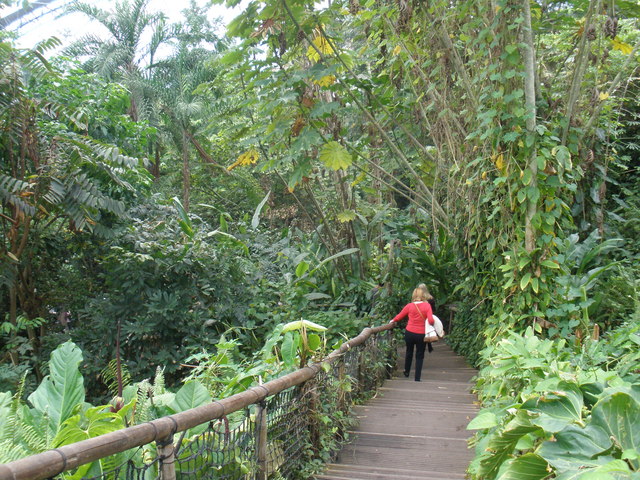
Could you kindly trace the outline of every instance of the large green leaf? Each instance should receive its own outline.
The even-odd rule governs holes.
[[[360,250],[359,248],[352,248],[346,249],[333,255],[322,260],[314,269],[314,271],[316,270],[324,264],[330,261],[340,257],[354,253]]]
[[[314,351],[318,349],[321,345],[322,344],[322,340],[320,336],[316,334],[309,334],[307,340],[307,346],[310,351]]]
[[[498,423],[497,417],[495,413],[488,411],[485,412],[482,412],[473,419],[471,421],[467,426],[467,430],[483,429],[495,427]]]
[[[301,261],[298,265],[295,272],[297,277],[300,278],[307,272],[309,268],[309,264],[305,261]]]
[[[9,411],[12,398],[11,392],[0,392],[0,432],[2,431],[2,427],[6,419],[6,416]]]
[[[487,480],[494,479],[501,465],[506,461],[513,452],[515,446],[521,437],[540,428],[530,423],[530,418],[527,413],[523,411],[519,411],[516,415],[505,427],[503,431],[495,434],[490,440],[487,445],[487,453],[483,454],[478,472],[481,477]]]
[[[180,218],[178,221],[179,226],[185,235],[192,239],[194,237],[195,233],[192,222],[189,216],[181,202],[177,197],[173,197],[172,200]]]
[[[602,465],[591,468],[587,468],[576,465],[575,469],[556,476],[556,480],[636,480],[638,477],[637,472],[632,473],[625,462],[621,460],[612,460]]]
[[[169,406],[176,412],[181,412],[204,405],[211,402],[211,397],[208,391],[199,381],[192,380],[185,383],[178,391]]]
[[[260,355],[263,361],[269,362],[272,357],[272,352],[274,348],[278,343],[282,337],[283,324],[278,324],[274,329],[270,336],[266,339],[265,343],[260,351]]]
[[[552,440],[545,441],[540,448],[537,453],[548,462],[559,472],[570,471],[581,466],[598,466],[608,462],[614,458],[604,454],[610,449],[612,443],[607,433],[599,426],[590,424],[585,428],[581,428],[574,425],[569,425],[562,431],[557,433]]]
[[[315,331],[325,331],[328,329],[323,326],[307,320],[302,319],[302,320],[290,322],[284,325],[282,332],[287,332],[297,330],[301,330],[303,329]]]
[[[541,480],[545,478],[549,475],[549,466],[546,460],[535,454],[529,453],[509,461],[501,469],[497,480]]]
[[[523,404],[522,408],[540,415],[536,418],[532,419],[532,423],[544,429],[545,431],[553,433],[563,430],[567,425],[581,421],[581,414],[583,406],[583,395],[577,384],[562,382],[558,385],[558,390],[540,397],[528,401]]]
[[[76,408],[83,404],[85,397],[83,379],[78,367],[82,360],[82,351],[73,343],[69,341],[61,345],[53,351],[49,363],[49,375],[45,377],[37,389],[27,398],[38,411],[48,414],[49,423],[50,436],[55,437],[59,431],[62,424],[72,415]]]
[[[54,446],[57,447],[74,443],[108,433],[124,428],[124,424],[122,416],[115,412],[109,410],[110,405],[89,408],[82,414],[75,415],[67,419],[62,425],[58,434],[54,440]]]
[[[342,145],[335,141],[331,141],[324,145],[319,155],[320,160],[329,168],[336,170],[348,168],[352,163],[352,157]]]
[[[592,424],[600,427],[606,432],[613,437],[615,443],[619,446],[622,451],[629,450],[640,452],[640,406],[636,400],[630,395],[624,392],[616,392],[601,399],[594,407],[592,411]],[[633,466],[638,469],[638,460],[630,460]]]
[[[283,341],[281,347],[281,352],[284,363],[288,368],[294,365],[296,361],[298,348],[300,341],[300,337],[298,333],[294,335],[291,331],[287,331],[284,336]]]

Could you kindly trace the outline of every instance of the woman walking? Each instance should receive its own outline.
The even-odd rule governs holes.
[[[420,381],[425,352],[427,344],[424,340],[425,334],[425,321],[428,320],[431,325],[433,325],[432,308],[428,301],[430,296],[428,291],[422,284],[417,288],[413,290],[412,297],[412,302],[408,304],[389,323],[398,322],[408,316],[408,321],[405,331],[406,353],[405,357],[404,376],[409,377],[413,357],[414,347],[416,352],[415,381]]]

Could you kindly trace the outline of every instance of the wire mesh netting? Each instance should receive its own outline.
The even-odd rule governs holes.
[[[268,397],[258,404],[251,405],[183,432],[176,433],[168,445],[174,444],[173,455],[160,445],[150,444],[81,467],[75,471],[74,477],[95,480],[152,480],[156,478],[203,479],[246,479],[297,480],[309,478],[320,462],[332,459],[348,436],[348,432],[355,424],[352,407],[372,396],[394,369],[397,345],[392,331],[385,331],[378,335],[373,335],[365,342],[346,351],[331,363],[319,363],[322,367],[312,379]]]
[[[264,405],[267,417],[265,460],[264,471],[266,478],[294,478],[295,474],[300,468],[305,457],[305,451],[308,447],[309,441],[309,415],[308,382],[303,386],[297,387],[287,390],[269,398]],[[260,441],[262,432],[258,431],[258,439]]]
[[[145,446],[115,455],[101,459],[99,462],[95,462],[78,468],[74,473],[73,477],[90,480],[147,480],[153,478],[159,478],[159,470],[161,463],[161,459],[158,455],[154,445],[145,445]],[[66,478],[66,475],[61,475],[60,478]]]
[[[255,416],[250,414],[249,409],[245,409],[213,422],[209,423],[204,431],[198,433],[199,427],[195,428],[191,438],[185,435],[181,436],[175,451],[175,468],[178,478],[198,480],[203,479],[239,479],[250,478],[246,475],[256,469],[255,447],[256,435],[256,429]]]

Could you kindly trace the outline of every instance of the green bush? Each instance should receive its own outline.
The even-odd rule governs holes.
[[[473,479],[500,480],[525,478],[539,480],[548,479],[550,474],[559,479],[630,479],[638,477],[640,454],[639,441],[640,429],[640,377],[637,348],[640,339],[635,324],[611,333],[612,339],[591,342],[578,346],[564,340],[539,339],[530,327],[523,335],[511,333],[496,344],[487,347],[482,354],[485,365],[477,378],[476,389],[484,407],[467,428],[478,431],[473,439],[476,455],[468,470]]]

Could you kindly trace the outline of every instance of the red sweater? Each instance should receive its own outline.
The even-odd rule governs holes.
[[[401,311],[400,313],[393,318],[393,322],[397,322],[408,316],[409,320],[406,329],[408,332],[425,335],[425,319],[427,319],[432,326],[434,323],[431,306],[428,302],[408,303]],[[417,312],[419,308],[421,313]]]

